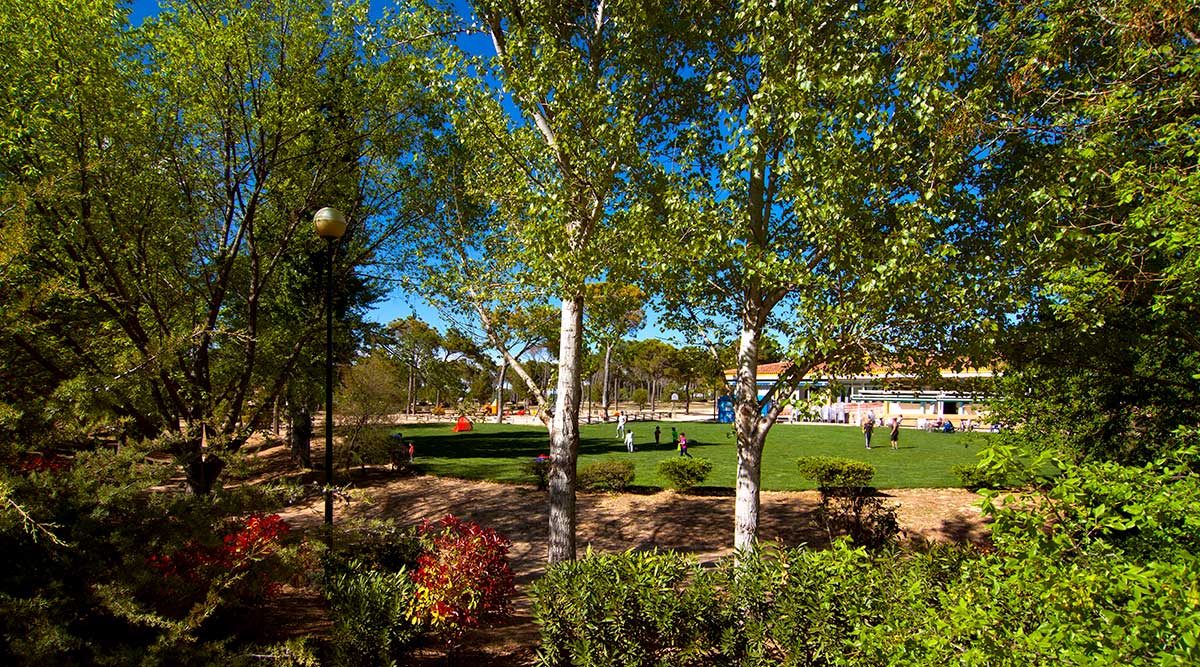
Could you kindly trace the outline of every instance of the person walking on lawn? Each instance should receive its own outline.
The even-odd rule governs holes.
[[[693,458],[688,451],[688,445],[686,435],[685,433],[680,433],[679,440],[679,445],[680,456],[686,456],[689,458]]]
[[[866,449],[871,449],[871,442],[874,425],[874,420],[868,417],[863,420],[862,425],[862,431],[865,437],[865,441]]]
[[[901,420],[900,416],[892,419],[890,430],[890,445],[892,450],[898,450],[898,440]]]
[[[633,433],[631,429],[625,432],[624,442],[626,446],[629,453],[633,453],[635,451],[633,437]]]

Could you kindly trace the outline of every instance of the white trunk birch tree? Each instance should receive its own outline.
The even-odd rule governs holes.
[[[692,20],[670,10],[638,2],[503,2],[480,0],[471,3],[477,28],[489,38],[493,53],[486,59],[457,54],[445,79],[452,88],[451,135],[457,146],[458,173],[447,174],[442,221],[461,226],[468,241],[457,248],[424,246],[423,265],[435,268],[439,256],[447,262],[438,279],[464,303],[475,304],[482,327],[500,350],[487,305],[499,300],[553,303],[559,311],[556,385],[551,411],[540,410],[549,431],[551,459],[548,561],[552,563],[575,558],[575,469],[578,452],[585,306],[590,283],[607,280],[628,281],[648,240],[631,221],[651,218],[644,203],[643,175],[655,172],[655,154],[664,148],[677,109],[670,91],[683,84],[688,69],[683,50],[671,35]],[[508,364],[536,397],[542,392],[520,361],[505,354]]]

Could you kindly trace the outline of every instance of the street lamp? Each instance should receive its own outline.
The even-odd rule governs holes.
[[[324,522],[332,531],[333,517],[333,499],[332,495],[333,481],[333,405],[332,314],[333,306],[332,297],[333,243],[345,233],[347,225],[345,217],[340,211],[331,207],[326,207],[319,210],[314,216],[313,221],[317,234],[327,242],[326,279],[325,283],[326,333],[325,426],[325,488],[324,492],[325,514]]]

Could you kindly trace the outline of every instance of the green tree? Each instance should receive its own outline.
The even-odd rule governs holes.
[[[724,390],[724,377],[721,369],[710,354],[696,346],[685,346],[674,351],[671,356],[669,370],[670,376],[683,385],[683,393],[685,414],[689,414],[693,391],[697,388],[714,389],[714,380],[719,383],[715,386],[716,391]]]
[[[619,285],[603,282],[588,284],[588,305],[585,322],[591,335],[604,350],[601,397],[602,413],[606,420],[609,414],[609,382],[613,347],[625,337],[639,330],[645,321],[644,305],[645,296],[641,289],[634,285]]]
[[[779,7],[774,2],[738,2],[733,12],[711,12],[702,27],[711,38],[708,57],[694,61],[709,95],[708,122],[696,123],[672,178],[679,190],[664,202],[675,233],[663,237],[680,259],[657,283],[681,327],[706,336],[711,348],[731,328],[737,339],[735,398],[738,463],[734,540],[737,549],[749,548],[757,536],[761,455],[767,435],[784,403],[777,401],[812,373],[854,372],[872,363],[920,362],[931,365],[958,352],[949,343],[983,337],[994,325],[986,307],[994,299],[978,291],[992,268],[981,251],[992,239],[991,227],[972,212],[973,138],[959,132],[970,107],[970,39],[946,28],[955,17],[932,6],[798,4]],[[755,381],[767,329],[781,333],[792,365],[762,398]]]
[[[1019,221],[1022,233],[1008,244],[1023,258],[1011,275],[1027,291],[1028,305],[1011,322],[1001,349],[1007,374],[996,409],[1000,420],[1026,426],[1005,436],[1039,449],[1056,448],[1075,458],[1143,462],[1162,454],[1174,427],[1196,423],[1195,407],[1200,375],[1200,314],[1195,297],[1200,264],[1195,242],[1200,208],[1200,177],[1194,151],[1200,135],[1200,48],[1195,7],[1185,2],[1145,3],[1120,1],[1098,6],[1056,1],[1043,6],[1001,5],[982,41],[988,55],[984,61],[998,109],[983,128],[994,140],[989,159],[994,165],[982,189],[990,218]]]
[[[442,337],[432,326],[414,315],[392,321],[387,327],[387,338],[376,343],[385,348],[393,358],[405,368],[406,387],[405,394],[405,412],[413,415],[416,411],[419,390],[426,381],[426,377],[435,364],[436,355]]]
[[[0,128],[6,229],[20,230],[21,242],[3,277],[5,356],[18,358],[11,368],[37,366],[41,392],[59,421],[117,426],[122,436],[144,438],[172,431],[193,490],[205,491],[220,463],[200,464],[202,434],[217,448],[236,449],[318,347],[323,302],[292,291],[312,286],[325,255],[308,222],[317,207],[335,202],[350,214],[351,230],[339,246],[338,283],[351,286],[353,272],[398,225],[376,216],[383,201],[391,209],[406,181],[402,166],[365,170],[359,166],[412,150],[423,135],[421,70],[404,70],[410,46],[366,41],[365,6],[340,7],[328,12],[316,1],[178,3],[134,31],[112,4],[48,1],[19,4],[4,12],[5,29],[21,38],[3,43],[7,85],[22,109]],[[343,289],[337,305],[349,325],[371,292],[361,283]],[[352,340],[343,329],[339,346],[346,357]],[[378,48],[391,46],[385,73]],[[387,220],[407,220],[401,211]],[[353,97],[354,112],[342,105]]]
[[[549,562],[568,560],[575,557],[575,465],[578,453],[586,285],[602,276],[615,281],[632,272],[639,238],[625,222],[643,215],[637,204],[645,199],[640,175],[653,171],[650,155],[659,150],[675,110],[665,93],[679,84],[688,64],[681,44],[673,39],[674,27],[691,21],[671,13],[676,10],[632,2],[575,3],[529,2],[518,5],[482,0],[471,3],[476,17],[493,41],[495,58],[471,62],[457,73],[455,95],[464,108],[455,118],[456,141],[469,148],[465,155],[486,156],[447,180],[454,208],[448,217],[472,222],[477,249],[464,253],[462,267],[481,259],[494,269],[486,277],[471,267],[461,272],[476,284],[511,279],[517,285],[560,301],[555,406],[547,423],[551,441]],[[501,87],[521,118],[511,117],[491,86]],[[521,364],[508,361],[533,392],[541,391]],[[488,330],[486,308],[478,311]]]
[[[630,346],[630,366],[641,375],[646,382],[647,395],[651,411],[655,410],[656,403],[659,400],[664,378],[669,373],[675,349],[668,344],[656,339],[646,339],[632,342]]]

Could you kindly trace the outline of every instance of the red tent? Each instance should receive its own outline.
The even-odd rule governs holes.
[[[471,422],[464,416],[460,416],[453,428],[453,432],[471,431],[473,427]]]

